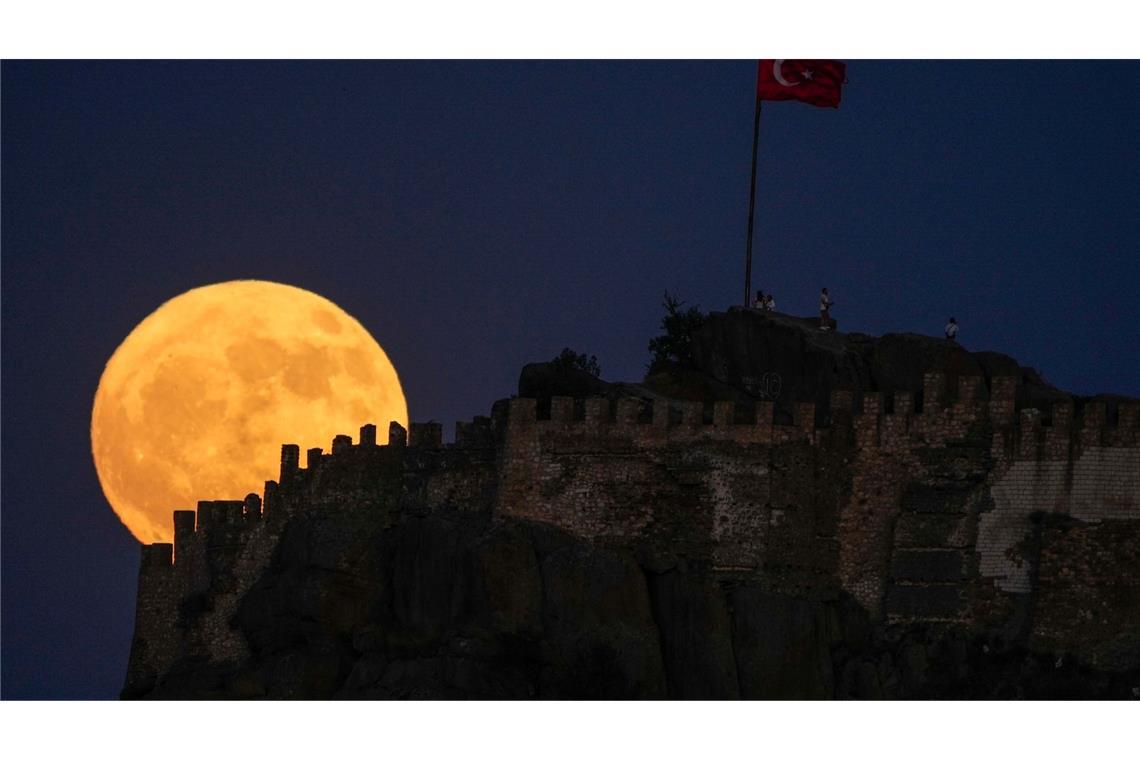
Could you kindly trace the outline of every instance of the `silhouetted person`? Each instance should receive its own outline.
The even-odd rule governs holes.
[[[820,329],[825,331],[830,329],[830,323],[829,310],[833,303],[830,298],[826,287],[823,287],[820,296]]]
[[[774,312],[775,310],[775,305],[774,296],[770,293],[766,295],[763,308],[767,311]]]
[[[954,317],[952,315],[945,327],[945,333],[947,341],[956,342],[956,336],[958,332],[958,325]]]
[[[752,303],[752,309],[764,309],[765,297],[762,290],[757,290],[756,295]]]

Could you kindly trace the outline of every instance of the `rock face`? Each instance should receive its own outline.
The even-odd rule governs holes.
[[[176,661],[165,674],[129,684],[123,698],[356,698],[487,699],[544,698],[822,699],[827,698],[1128,698],[1140,672],[1095,670],[1074,659],[1033,652],[1020,643],[955,629],[875,627],[852,600],[814,601],[773,594],[746,582],[724,587],[712,574],[681,566],[660,574],[638,563],[630,552],[599,547],[539,525],[508,521],[497,525],[456,515],[417,517],[385,530],[345,529],[340,516],[330,513],[290,523],[271,563],[243,599],[231,624],[250,644],[242,659],[218,662],[192,656]]]
[[[283,446],[280,479],[267,483],[263,500],[201,502],[194,512],[175,512],[175,544],[143,546],[138,609],[124,698],[661,698],[716,699],[1130,697],[1140,682],[1140,405],[1122,398],[1069,398],[1006,356],[976,354],[924,337],[820,335],[808,321],[736,310],[710,317],[697,341],[696,369],[630,386],[530,364],[520,380],[520,398],[495,403],[491,416],[458,425],[455,444],[443,445],[439,425],[393,426],[385,446],[367,424],[355,445],[340,438],[330,455],[314,450],[301,468],[297,446]]]
[[[708,573],[681,567],[658,573],[638,563],[629,551],[601,548],[544,526],[509,521],[497,524],[456,515],[415,517],[385,530],[332,512],[293,521],[285,530],[273,560],[242,599],[231,624],[248,642],[248,652],[239,660],[215,662],[192,656],[176,661],[164,675],[129,683],[124,698],[580,698],[791,699],[905,697],[1127,697],[1137,672],[1107,673],[1039,654],[1000,639],[952,631],[875,629],[850,599],[822,602],[771,594],[748,582],[725,587]]]
[[[755,400],[776,401],[778,411],[790,415],[792,402],[813,401],[822,415],[828,408],[831,391],[881,392],[888,398],[896,392],[916,391],[915,403],[921,408],[924,375],[933,371],[945,374],[948,388],[953,393],[961,377],[979,377],[987,388],[995,377],[1017,377],[1017,407],[1047,406],[1069,395],[1046,384],[1032,368],[1021,367],[1013,358],[994,352],[969,353],[959,344],[924,335],[893,333],[876,338],[862,334],[818,331],[816,320],[735,307],[726,313],[711,313],[700,332],[693,336],[693,358],[699,375],[738,390]]]

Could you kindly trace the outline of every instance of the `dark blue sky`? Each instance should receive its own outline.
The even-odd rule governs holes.
[[[3,697],[115,697],[123,681],[133,621],[138,546],[106,505],[91,461],[88,429],[93,395],[104,363],[127,333],[162,302],[195,286],[238,278],[272,279],[318,292],[356,316],[385,348],[401,375],[413,420],[466,420],[513,392],[521,364],[553,357],[564,345],[598,355],[605,379],[641,379],[665,288],[706,309],[722,309],[741,298],[755,62],[5,62],[2,67],[2,574]],[[829,285],[843,330],[939,332],[947,315],[957,315],[966,347],[1007,352],[1072,392],[1140,394],[1140,262],[1140,64],[1133,62],[948,61],[914,62],[848,61],[849,82],[838,111],[790,103],[766,103],[761,126],[754,285],[775,292],[781,310],[811,315],[820,285]]]

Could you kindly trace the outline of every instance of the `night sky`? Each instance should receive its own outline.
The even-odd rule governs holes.
[[[124,679],[133,623],[138,547],[101,495],[90,451],[90,407],[104,363],[136,324],[166,300],[194,287],[239,278],[267,279],[309,289],[339,304],[371,331],[396,365],[415,421],[469,419],[515,391],[521,365],[551,358],[564,346],[597,355],[605,380],[642,378],[665,289],[706,310],[721,310],[741,299],[756,63],[740,62],[4,62],[2,68],[2,695],[6,698],[115,698]],[[754,285],[775,293],[780,311],[812,315],[820,285],[829,286],[842,330],[940,333],[947,316],[956,315],[967,348],[1008,352],[1067,391],[1140,394],[1140,149],[1140,62],[889,62],[852,60],[840,109],[766,103],[761,123]]]

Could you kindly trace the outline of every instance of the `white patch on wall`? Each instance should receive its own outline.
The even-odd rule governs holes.
[[[1027,537],[1030,529],[1029,515],[1036,511],[1066,514],[1089,523],[1097,523],[1104,519],[1140,519],[1140,448],[1113,448],[1095,447],[1086,450],[1072,465],[1065,461],[1022,461],[1013,463],[991,489],[995,507],[991,512],[983,513],[979,519],[977,546],[981,576],[995,578],[998,586],[1008,592],[1026,593],[1030,591],[1028,564],[1010,556],[1010,550]]]

